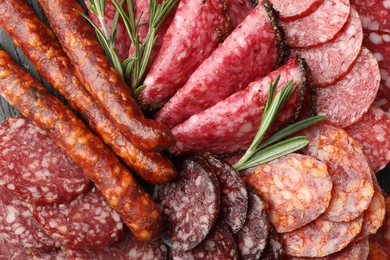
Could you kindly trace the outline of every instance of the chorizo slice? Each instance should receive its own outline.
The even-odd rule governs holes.
[[[385,196],[386,208],[385,219],[382,226],[375,234],[373,234],[369,237],[370,243],[370,255],[385,255],[390,256],[390,236],[389,238],[390,230],[390,198],[386,193]],[[386,258],[371,258],[374,259],[388,259]],[[371,250],[371,245],[373,248],[372,253]]]
[[[362,50],[350,72],[342,79],[334,84],[325,88],[316,88],[316,109],[318,114],[323,115],[331,122],[343,128],[353,124],[360,120],[369,109],[375,98],[380,84],[380,73],[377,61],[369,50],[363,47]]]
[[[349,0],[324,0],[317,10],[309,15],[291,22],[283,23],[282,26],[285,32],[286,39],[289,46],[296,48],[306,48],[319,45],[333,39],[346,23],[350,12],[350,7]]]
[[[150,195],[146,193],[127,169],[103,142],[87,128],[85,124],[68,108],[52,95],[36,80],[28,74],[18,65],[12,59],[6,52],[0,50],[0,93],[11,105],[16,107],[24,115],[49,134],[52,139],[62,148],[63,148],[72,160],[83,169],[84,174],[93,181],[114,210],[120,215],[123,221],[132,231],[139,240],[149,240],[160,236],[162,225],[162,216],[156,204],[152,199]]]
[[[86,19],[74,10],[83,11],[77,1],[51,0],[40,0],[39,2],[43,9],[47,17],[52,28],[75,69],[76,75],[94,99],[97,101],[111,121],[118,127],[122,134],[136,146],[145,150],[161,151],[167,148],[174,142],[174,138],[167,127],[160,123],[153,120],[145,119],[138,105],[132,96],[131,90],[126,84],[124,80],[115,70],[110,64],[102,47],[97,39],[95,32],[92,30]]]
[[[168,182],[172,180],[176,177],[176,172],[171,162],[160,154],[142,150],[125,138],[125,137],[101,109],[98,104],[92,97],[74,74],[74,69],[55,36],[39,18],[35,14],[25,1],[17,0],[5,0],[0,3],[2,14],[0,17],[0,24],[4,30],[8,32],[16,43],[33,63],[43,78],[51,84],[72,105],[73,109],[80,111],[85,120],[91,129],[95,131],[112,150],[133,170],[140,176],[147,181],[154,184],[160,184]],[[34,41],[30,41],[31,37],[34,37]]]
[[[349,72],[353,65],[361,50],[363,38],[363,32],[360,20],[358,14],[355,10],[351,9],[347,22],[342,29],[334,39],[316,47],[305,49],[293,49],[291,54],[299,53],[306,61],[311,71],[312,83],[317,87],[324,87],[335,83],[342,78]]]
[[[289,232],[305,225],[314,220],[324,212],[327,208],[331,199],[332,181],[329,175],[325,164],[309,156],[293,153],[243,172],[243,177],[244,181],[259,192],[269,208],[269,217],[272,224],[279,233]]]
[[[8,119],[0,125],[0,148],[2,152],[0,156],[0,184],[21,199],[33,204],[44,204],[65,203],[71,201],[79,195],[87,191],[89,186],[89,180],[83,173],[82,169],[72,161],[66,153],[42,130],[25,117],[14,117]]]
[[[323,4],[324,0],[309,0],[291,1],[277,0],[273,0],[271,1],[274,7],[279,13],[280,19],[285,22],[293,21],[307,16],[314,12]]]
[[[277,24],[277,19],[271,4],[265,0],[254,9],[230,35],[225,40],[194,72],[189,78],[185,84],[161,109],[156,115],[157,120],[166,124],[171,128],[186,120],[191,116],[200,112],[212,106],[236,92],[243,89],[251,82],[271,72],[278,64],[283,56],[285,48],[281,32]]]
[[[216,222],[219,213],[220,193],[216,176],[209,165],[191,160],[186,160],[181,167],[176,181],[168,184],[157,186],[154,193],[154,197],[162,209],[163,213],[166,218],[162,238],[165,243],[175,251],[186,251],[195,247],[201,243],[209,233]]]
[[[371,170],[367,160],[361,149],[358,145],[346,131],[327,122],[321,122],[301,132],[301,134],[306,135],[309,140],[309,144],[303,149],[303,153],[311,156],[324,163],[328,166],[328,171],[332,179],[333,186],[330,203],[324,214],[324,219],[335,221],[349,221],[358,217],[367,209],[369,205],[374,192],[371,176]]]
[[[166,33],[162,46],[144,81],[145,88],[138,97],[141,106],[154,110],[161,107],[165,103],[182,87],[193,72],[219,45],[228,30],[228,21],[225,12],[224,1],[209,1],[199,2],[196,0],[182,0],[179,5],[174,18]]]
[[[224,153],[247,149],[252,141],[259,127],[268,95],[270,81],[275,81],[276,77],[280,74],[280,80],[276,91],[280,90],[290,79],[294,81],[295,90],[280,112],[271,129],[270,132],[276,131],[287,124],[294,119],[300,107],[304,90],[306,86],[306,82],[304,66],[302,60],[294,58],[278,69],[260,80],[253,82],[247,87],[213,106],[191,117],[187,120],[173,128],[172,131],[176,138],[176,144],[169,149],[172,153],[177,154],[194,151],[209,151],[217,153]]]
[[[282,234],[282,242],[287,255],[299,257],[323,257],[339,251],[346,247],[361,230],[363,219],[363,217],[357,218],[349,222],[335,222],[326,220],[322,217],[320,217],[310,223],[296,230]]]

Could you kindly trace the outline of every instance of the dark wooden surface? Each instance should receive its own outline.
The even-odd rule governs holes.
[[[34,67],[30,62],[24,55],[20,49],[15,46],[9,36],[0,28],[0,48],[4,49],[7,52],[32,75],[39,80],[53,93],[58,96],[58,93],[55,92],[48,83],[43,80],[37,72]],[[4,121],[8,117],[16,115],[20,115],[19,111],[18,111],[7,103],[1,96],[0,98],[0,122]],[[384,170],[377,174],[377,176],[382,188],[390,195],[390,163]],[[41,8],[36,0],[25,0],[30,4],[41,19],[46,22],[46,20]],[[84,0],[77,0],[84,6]],[[59,98],[63,101],[61,97]]]

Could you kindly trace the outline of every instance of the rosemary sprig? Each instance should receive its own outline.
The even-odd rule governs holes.
[[[301,136],[293,137],[278,143],[277,142],[314,124],[324,119],[324,116],[317,116],[306,119],[291,125],[279,131],[263,142],[263,138],[277,117],[280,111],[294,91],[293,81],[289,81],[283,88],[274,95],[275,91],[280,79],[280,75],[278,75],[274,82],[270,83],[268,98],[264,108],[263,114],[259,128],[252,143],[246,152],[238,162],[233,167],[237,170],[242,170],[250,168],[260,164],[265,163],[285,155],[296,151],[302,148],[308,144],[308,140],[306,136]]]

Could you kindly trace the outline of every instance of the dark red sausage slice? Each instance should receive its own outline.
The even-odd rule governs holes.
[[[296,229],[307,224],[315,219],[325,211],[329,204],[331,198],[332,182],[327,170],[327,166],[323,163],[309,156],[293,153],[256,167],[244,172],[243,177],[246,183],[258,191],[269,207],[269,217],[272,224],[279,233],[288,232]]]
[[[37,250],[51,251],[59,245],[52,238],[47,235],[45,231],[40,225],[32,216],[29,210],[29,204],[19,199],[0,186],[0,235],[9,243],[18,247],[20,247],[30,251]]]
[[[265,248],[260,258],[262,260],[276,260],[285,259],[285,255],[282,243],[281,244],[280,236],[272,226],[270,230],[267,243]]]
[[[361,217],[358,218],[349,222],[334,222],[326,220],[320,217],[314,221],[296,230],[282,234],[282,241],[287,255],[301,257],[323,257],[339,251],[347,246],[360,231],[362,226],[363,218]]]
[[[309,143],[303,150],[304,153],[311,156],[324,163],[328,166],[328,171],[332,179],[333,185],[330,203],[323,216],[326,219],[334,221],[349,221],[356,218],[361,215],[363,211],[367,209],[370,203],[374,190],[371,177],[371,170],[367,160],[361,149],[355,141],[348,135],[346,131],[327,122],[321,122],[301,132],[301,134],[305,135],[309,138]]]
[[[138,100],[143,108],[150,108],[153,110],[160,107],[182,87],[193,72],[218,46],[227,32],[228,23],[227,19],[222,1],[208,1],[200,2],[196,0],[182,0],[179,5],[174,18],[166,33],[162,46],[144,81],[146,87],[139,95]]]
[[[307,49],[294,49],[293,53],[299,52],[306,61],[311,71],[313,83],[316,87],[327,86],[333,84],[346,75],[352,67],[361,50],[363,36],[363,32],[357,12],[351,9],[350,15],[346,24],[340,33],[334,39],[319,46]]]
[[[83,173],[81,168],[73,162],[65,152],[42,130],[25,117],[15,117],[8,119],[0,125],[0,149],[2,152],[0,156],[0,184],[16,195],[21,199],[33,204],[43,204],[64,203],[70,201],[85,191],[89,186],[89,181]]]
[[[33,216],[41,224],[45,231],[54,239],[60,242],[61,246],[72,248],[102,248],[117,240],[119,237],[123,228],[123,223],[117,213],[112,210],[99,191],[94,187],[90,192],[67,204],[62,204],[50,206],[36,206],[31,208]]]
[[[269,2],[263,0],[226,39],[195,71],[190,77],[186,83],[164,106],[156,115],[156,119],[166,124],[171,128],[184,121],[191,116],[200,112],[244,88],[251,82],[271,72],[277,65],[284,52],[284,45],[282,41],[281,35],[276,24],[276,18]]]
[[[270,226],[267,214],[266,207],[264,203],[256,191],[250,190],[248,194],[249,201],[247,217],[244,225],[234,236],[238,249],[240,255],[240,259],[259,259],[267,243]]]
[[[296,20],[300,18],[304,18],[318,9],[324,1],[325,0],[307,0],[293,1],[277,0],[273,0],[271,1],[274,7],[279,13],[281,20],[286,22]]]
[[[360,146],[365,154],[369,158],[370,165],[374,172],[377,172],[382,169],[387,165],[390,160],[390,138],[389,140],[390,132],[390,119],[385,114],[383,110],[375,106],[371,106],[367,113],[363,117],[360,121],[353,125],[347,128],[346,130],[354,139]]]
[[[162,240],[173,249],[179,251],[184,251],[192,249],[202,242],[216,222],[219,212],[219,199],[220,193],[216,176],[212,170],[205,168],[205,165],[201,165],[197,162],[190,160],[186,160],[183,164],[176,181],[165,185],[157,186],[154,195],[156,201],[161,207],[166,218]]]
[[[227,12],[230,19],[230,27],[233,29],[237,27],[251,12],[255,7],[255,4],[250,0],[225,0],[227,7]]]
[[[279,90],[290,80],[294,80],[294,85],[296,89],[281,111],[271,130],[274,131],[293,120],[299,107],[305,86],[305,72],[302,66],[302,60],[294,58],[278,69],[267,76],[259,80],[252,83],[243,90],[232,95],[226,99],[207,109],[191,117],[186,121],[176,126],[172,131],[176,138],[176,142],[175,146],[171,147],[170,151],[177,154],[192,151],[210,151],[218,153],[223,153],[246,149],[252,141],[258,129],[268,95],[269,85],[272,80],[273,82],[279,73],[281,76],[277,90]]]
[[[296,48],[299,47],[305,47],[305,48],[318,45],[326,42],[334,38],[336,35],[343,27],[347,21],[350,11],[350,7],[349,0],[324,0],[322,5],[313,13],[307,16],[294,21],[282,24],[288,44],[292,47]],[[297,2],[289,2],[294,4]]]
[[[370,1],[368,0],[351,0],[351,4],[358,12],[364,29],[370,32],[373,31],[385,31],[390,32],[390,6],[387,0],[382,0]]]
[[[232,235],[228,229],[224,226],[218,225],[213,230],[201,244],[191,250],[183,252],[172,250],[172,259],[175,260],[200,259],[228,259],[237,260],[238,258],[237,248]]]
[[[366,48],[363,47],[361,52],[355,64],[347,75],[342,79],[329,87],[323,88],[317,88],[316,106],[318,114],[323,115],[331,122],[343,128],[353,124],[361,119],[375,99],[380,83],[380,73],[377,61],[370,51]]]

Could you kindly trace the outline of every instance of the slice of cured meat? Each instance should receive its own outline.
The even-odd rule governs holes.
[[[220,189],[220,217],[222,221],[228,224],[232,233],[235,233],[241,229],[244,224],[247,217],[248,201],[248,193],[243,181],[236,170],[229,164],[210,154],[207,154],[203,156],[213,169],[218,181]]]
[[[37,250],[47,250],[49,251],[57,247],[56,242],[46,234],[44,229],[33,219],[29,209],[29,205],[25,202],[19,199],[5,189],[0,186],[0,234],[10,244],[21,247],[30,251]]]
[[[272,226],[270,230],[267,244],[260,258],[262,260],[276,260],[285,259],[285,256],[283,246],[280,239],[280,236]]]
[[[319,161],[309,156],[293,153],[251,169],[244,173],[243,177],[246,183],[258,191],[269,207],[269,215],[271,223],[279,233],[288,232],[303,226],[312,221],[322,214],[328,206],[331,197],[332,185],[332,181],[327,171],[327,166]]]
[[[324,1],[325,0],[307,0],[293,1],[277,0],[273,0],[271,1],[274,7],[279,13],[280,18],[281,20],[286,22],[296,20],[307,16],[317,10],[321,5]]]
[[[238,254],[236,245],[233,237],[229,230],[225,226],[217,225],[202,243],[193,249],[185,252],[183,252],[172,250],[172,260],[202,259],[225,259],[238,260]]]
[[[355,237],[355,241],[358,241],[364,239],[370,235],[376,233],[377,231],[382,225],[384,221],[386,209],[386,205],[385,200],[383,196],[381,188],[376,178],[375,174],[372,174],[372,179],[374,186],[374,193],[369,206],[366,211],[363,212],[363,222],[362,229],[359,235]]]
[[[5,240],[4,240],[2,236],[0,234],[0,259],[5,260],[23,260],[27,259],[32,256],[27,252],[25,248],[22,248],[12,244]]]
[[[95,259],[104,260],[108,259],[123,260],[144,260],[148,259],[159,260],[166,260],[168,253],[168,248],[162,243],[161,239],[151,242],[141,241],[137,240],[126,228],[122,234],[118,241],[105,248],[101,249],[64,249],[66,256],[71,259]]]
[[[117,214],[110,206],[98,190],[94,187],[90,192],[67,204],[63,204],[47,206],[40,206],[32,207],[31,210],[34,217],[43,227],[46,232],[63,246],[69,248],[102,248],[117,240],[119,237],[123,228],[123,223]]]
[[[379,244],[378,242],[369,240],[369,250],[368,259],[376,260],[389,259],[390,259],[390,251],[386,248]]]
[[[114,46],[115,50],[119,57],[121,61],[125,60],[128,56],[128,52],[131,42],[131,41],[127,32],[126,27],[120,15],[116,29],[115,45]],[[112,1],[106,1],[104,12],[104,28],[98,17],[92,12],[89,4],[90,0],[85,0],[85,3],[89,10],[89,16],[92,20],[103,32],[108,34],[106,36],[110,37],[112,30],[112,25],[116,11],[116,9]],[[123,7],[126,11],[127,7]],[[95,30],[92,28],[91,26],[91,30]],[[116,2],[120,2],[119,0]]]
[[[350,7],[349,0],[324,0],[323,4],[313,13],[300,19],[290,22],[282,24],[288,45],[292,47],[305,47],[305,48],[318,45],[326,42],[334,38],[336,35],[343,27],[347,21],[350,11]],[[296,2],[288,2],[292,4]]]
[[[234,29],[235,28],[248,16],[255,7],[256,3],[252,3],[255,1],[251,0],[225,0],[227,8],[228,17],[230,18],[230,28]]]
[[[323,86],[329,86],[345,76],[352,67],[361,49],[363,37],[363,32],[357,12],[351,9],[349,18],[345,26],[334,39],[319,46],[307,49],[296,49],[292,50],[292,54],[299,52],[306,61],[311,71],[312,80],[314,85],[318,87]]]
[[[207,109],[191,117],[186,121],[173,128],[172,131],[176,138],[176,144],[169,150],[176,154],[191,151],[210,151],[218,153],[223,153],[246,149],[253,140],[260,124],[267,98],[268,98],[269,85],[280,73],[280,80],[276,91],[280,90],[289,80],[293,80],[296,89],[284,106],[276,120],[271,131],[281,127],[293,120],[299,107],[305,86],[305,72],[303,68],[302,60],[294,58],[278,69],[267,76],[250,84],[247,88],[232,95],[226,99]]]
[[[373,105],[363,117],[362,119],[355,124],[347,128],[346,130],[362,148],[365,155],[367,155],[370,165],[374,172],[377,172],[384,168],[390,160],[390,119],[385,115],[383,110]]]
[[[380,74],[378,64],[375,58],[369,50],[363,47],[363,48],[355,64],[347,75],[342,79],[329,87],[323,88],[317,88],[316,108],[319,115],[324,115],[327,120],[343,128],[353,124],[361,119],[363,115],[367,112],[370,106],[374,102],[380,83]]]
[[[179,5],[174,18],[166,33],[162,46],[144,81],[146,88],[138,95],[138,100],[143,108],[149,108],[153,110],[160,107],[183,86],[189,77],[198,66],[217,48],[228,29],[228,22],[224,8],[223,1],[206,1],[200,2],[197,0],[182,0]]]
[[[279,31],[277,25],[276,17],[270,3],[266,1],[262,1],[244,20],[226,39],[196,70],[189,78],[185,85],[181,88],[157,114],[156,119],[172,127],[184,121],[192,115],[198,113],[224,99],[234,93],[244,88],[251,82],[269,73],[276,67],[284,53],[284,45]]]
[[[266,245],[268,237],[270,226],[265,205],[260,197],[257,192],[252,190],[248,193],[249,197],[248,213],[245,224],[234,236],[238,249],[240,255],[240,259],[244,260],[247,259],[259,259]]]
[[[321,122],[299,133],[308,136],[309,144],[302,150],[306,154],[312,156],[328,166],[328,171],[332,179],[333,185],[330,203],[323,216],[326,219],[334,221],[349,221],[358,217],[369,205],[374,192],[371,176],[371,170],[367,160],[361,149],[355,141],[349,136],[345,130],[326,122]]]
[[[372,1],[366,0],[351,0],[351,4],[358,12],[364,29],[368,31],[386,31],[390,32],[390,3],[386,0],[376,0]]]
[[[20,198],[34,204],[45,204],[62,203],[70,201],[82,193],[85,192],[89,185],[89,180],[83,173],[81,168],[73,162],[65,152],[42,130],[25,117],[15,117],[8,119],[0,125],[0,184],[16,195]]]
[[[390,256],[390,198],[387,194],[386,199],[386,209],[385,220],[383,223],[382,227],[374,234],[369,237],[370,243],[370,245],[372,241],[377,243],[377,251],[383,251],[379,249],[381,249],[385,252]],[[388,259],[386,258],[377,258],[380,259]],[[380,252],[375,252],[378,253]]]
[[[198,163],[192,160],[185,160],[176,180],[176,181],[165,185],[161,185],[156,187],[154,195],[157,203],[161,206],[163,213],[166,217],[164,232],[162,236],[163,241],[173,249],[179,251],[185,251],[193,248],[200,244],[210,231],[214,225],[218,216],[219,210],[219,193],[218,181],[213,171]]]
[[[373,53],[379,64],[380,71],[381,75],[381,83],[376,100],[376,104],[381,107],[384,111],[388,111],[390,116],[390,32],[370,32],[364,40],[363,44]]]
[[[282,234],[282,242],[287,255],[301,257],[323,257],[339,251],[347,246],[360,231],[362,226],[363,218],[361,217],[358,218],[349,222],[335,222],[326,220],[320,217],[312,222],[296,230]]]

